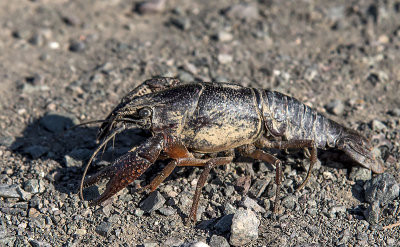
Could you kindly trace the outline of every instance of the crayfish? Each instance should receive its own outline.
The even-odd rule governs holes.
[[[166,179],[177,166],[200,166],[204,168],[198,180],[189,218],[195,221],[198,203],[202,189],[212,168],[230,163],[234,158],[235,150],[241,155],[273,164],[276,169],[275,181],[276,189],[274,211],[277,212],[280,188],[282,178],[281,161],[265,150],[272,149],[304,149],[309,152],[310,164],[306,176],[298,190],[305,186],[311,175],[311,170],[317,159],[317,149],[333,148],[341,150],[357,163],[375,173],[385,172],[383,162],[371,153],[372,147],[368,140],[355,131],[340,125],[295,99],[278,92],[246,87],[228,83],[207,83],[203,82],[184,84],[174,78],[159,78],[145,81],[125,96],[105,120],[95,121],[102,122],[96,138],[100,143],[87,164],[81,183],[80,193],[83,200],[82,188],[93,185],[105,177],[109,179],[104,192],[97,198],[91,201],[92,205],[100,204],[108,199],[127,186],[140,176],[153,164],[163,156],[172,159],[159,174],[146,187],[153,191]],[[85,178],[89,165],[100,150],[119,133],[134,128],[149,130],[152,134],[151,138],[115,160],[112,164],[92,176]],[[210,154],[202,157],[201,154]]]

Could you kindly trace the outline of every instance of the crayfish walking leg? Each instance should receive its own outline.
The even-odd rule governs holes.
[[[280,190],[282,179],[282,170],[281,166],[282,162],[277,158],[271,154],[268,153],[260,149],[258,149],[253,145],[245,145],[241,147],[240,146],[239,150],[242,154],[248,157],[270,163],[274,165],[276,170],[275,181],[275,182],[277,186],[275,195],[274,208],[274,213],[277,214],[279,206]]]

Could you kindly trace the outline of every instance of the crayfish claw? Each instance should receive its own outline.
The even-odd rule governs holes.
[[[89,202],[91,206],[100,204],[108,199],[126,187],[130,184],[145,172],[152,163],[146,159],[140,156],[135,152],[129,152],[119,158],[113,162],[113,164],[105,168],[94,175],[84,180],[83,184],[84,188],[88,187],[97,183],[101,180],[105,178],[110,178],[107,184],[104,192],[98,197]]]

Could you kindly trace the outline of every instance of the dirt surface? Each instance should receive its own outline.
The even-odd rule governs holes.
[[[267,181],[267,189],[258,197],[247,194],[267,211],[255,213],[260,222],[258,237],[247,246],[400,246],[400,226],[383,231],[382,227],[400,221],[398,197],[381,206],[378,224],[370,224],[363,215],[369,205],[364,199],[364,182],[371,177],[366,171],[334,158],[336,152],[320,152],[319,158],[321,165],[313,171],[310,183],[300,192],[293,192],[305,176],[308,159],[300,152],[276,153],[284,162],[284,185],[281,193],[283,205],[279,217],[272,217],[274,169],[268,164],[246,160],[213,170],[201,198],[201,216],[196,227],[183,225],[201,168],[179,168],[157,189],[166,200],[165,208],[171,209],[171,215],[156,210],[149,214],[140,210],[139,203],[148,195],[136,191],[134,184],[115,196],[111,204],[91,208],[77,196],[83,166],[95,148],[96,126],[84,126],[64,131],[75,123],[104,118],[127,92],[146,79],[158,76],[173,76],[185,81],[231,81],[242,85],[276,90],[295,97],[342,124],[357,130],[372,140],[376,152],[385,162],[386,172],[400,182],[399,146],[400,142],[400,1],[280,1],[276,0],[254,1],[196,1],[170,0],[154,13],[149,13],[135,1],[119,0],[102,1],[17,0],[0,2],[0,167],[0,185],[19,185],[19,196],[0,199],[0,241],[2,246],[170,246],[187,246],[200,241],[216,247],[231,241],[230,224],[225,231],[215,225],[230,209],[239,209],[246,195],[240,182],[253,172],[252,183]],[[108,148],[102,158],[109,161],[147,138],[147,133],[133,132],[117,138],[116,149]],[[166,163],[158,162],[136,184],[146,184]],[[94,172],[103,166],[96,161],[90,172]],[[246,168],[250,163],[253,170]]]

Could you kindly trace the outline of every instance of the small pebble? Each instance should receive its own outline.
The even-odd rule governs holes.
[[[58,42],[52,41],[54,42],[49,42],[49,48],[52,49],[59,49],[60,48],[60,44]]]
[[[233,214],[229,214],[224,216],[216,223],[214,227],[218,233],[224,233],[228,232],[231,228],[232,221],[233,217]]]
[[[158,247],[159,246],[158,243],[154,242],[145,242],[147,243],[143,243],[143,247]]]
[[[212,247],[228,247],[230,246],[228,242],[224,237],[216,235],[213,235],[210,240],[209,245]]]
[[[249,190],[249,195],[255,198],[260,198],[260,197],[264,192],[268,185],[269,181],[270,180],[264,179],[257,179],[251,186]]]
[[[246,198],[245,196],[242,202],[244,206],[244,207],[254,210],[256,212],[266,213],[265,212],[267,211],[264,208],[259,205],[258,204],[256,201],[246,196]]]
[[[385,124],[380,121],[375,119],[375,120],[372,121],[372,127],[373,129],[378,131],[385,130],[387,128]]]
[[[81,20],[76,16],[69,13],[66,14],[66,15],[62,17],[62,19],[64,22],[66,24],[70,26],[79,26],[81,24]]]
[[[390,111],[390,113],[391,115],[396,117],[400,117],[400,108],[396,108]]]
[[[163,215],[168,216],[176,214],[177,210],[173,208],[169,207],[162,207],[157,210]]]
[[[185,71],[180,71],[178,75],[178,79],[183,82],[192,82],[194,81],[194,77],[189,73]]]
[[[232,62],[233,60],[233,59],[232,55],[228,54],[218,54],[218,61],[222,64],[227,64]]]
[[[0,197],[7,198],[20,198],[21,196],[18,192],[18,185],[14,184],[15,185],[0,184]]]
[[[80,167],[82,166],[82,162],[77,160],[76,160],[70,156],[69,155],[65,155],[64,158],[64,162],[66,167]]]
[[[83,236],[86,235],[87,231],[86,229],[82,228],[78,228],[75,232],[75,234],[79,236]]]
[[[218,32],[215,36],[218,41],[223,42],[228,42],[232,40],[233,39],[233,35],[230,33],[225,31],[221,31],[219,32]]]
[[[152,14],[161,13],[165,10],[165,6],[166,0],[148,0],[146,1],[141,3],[140,2],[136,8],[139,13],[142,14]]]
[[[399,185],[391,174],[387,173],[383,173],[376,176],[372,179],[366,182],[364,186],[365,194],[365,200],[370,203],[378,202],[382,205],[387,203],[399,196],[399,192],[400,190]]]
[[[236,4],[232,6],[226,11],[226,15],[231,18],[234,19],[238,19],[250,21],[251,20],[257,19],[259,16],[258,10],[257,6],[252,4],[240,3],[241,4]]]
[[[80,52],[84,50],[85,50],[86,46],[84,42],[75,40],[74,40],[70,42],[69,47],[69,51],[74,52]]]
[[[353,181],[359,181],[357,180],[365,181],[370,180],[372,176],[372,174],[371,170],[366,169],[362,167],[354,166],[353,166],[349,175],[349,179],[350,179]]]
[[[332,173],[328,171],[324,171],[326,172],[323,172],[323,175],[324,179],[329,180],[334,180],[334,177]]]
[[[371,204],[370,204],[368,208],[364,211],[364,216],[368,223],[372,224],[376,224],[379,222],[380,214],[380,209],[379,202],[375,202]]]
[[[170,21],[173,25],[180,29],[184,31],[189,29],[191,25],[190,19],[182,17],[175,17],[170,20]]]
[[[39,193],[43,193],[46,189],[46,187],[44,181],[36,179],[31,179],[27,181],[26,181],[24,185],[24,190],[31,193],[35,194]]]
[[[295,196],[291,195],[288,196],[282,199],[282,205],[286,208],[292,210],[295,208],[296,202],[297,200]]]
[[[109,233],[110,233],[112,228],[112,224],[108,222],[102,222],[101,224],[97,226],[95,230],[97,234],[98,234],[104,237],[107,237]]]
[[[236,208],[232,205],[230,203],[226,203],[224,206],[224,213],[225,215],[234,214],[236,210]]]
[[[140,207],[144,212],[149,213],[154,211],[162,207],[164,204],[166,200],[165,199],[158,191],[154,191],[143,201],[140,203]]]
[[[251,242],[258,238],[258,228],[260,224],[260,220],[258,220],[256,214],[252,210],[248,209],[239,208],[233,217],[232,221],[230,241],[230,244],[234,246],[242,246]]]
[[[36,46],[40,46],[43,45],[44,41],[43,35],[40,34],[40,33],[36,33],[30,37],[28,41],[31,44]]]
[[[190,246],[193,247],[211,247],[209,245],[201,241],[194,243]]]
[[[144,212],[144,211],[138,208],[136,210],[135,208],[134,215],[138,217],[139,217],[143,216]]]
[[[326,106],[327,111],[332,114],[339,116],[343,114],[345,106],[341,100],[335,99],[337,100],[333,100],[329,103]]]

